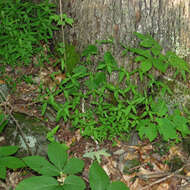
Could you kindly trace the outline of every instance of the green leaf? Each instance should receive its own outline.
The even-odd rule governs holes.
[[[164,100],[160,98],[161,99],[159,99],[156,101],[152,102],[151,107],[153,112],[157,115],[161,117],[162,117],[167,114],[168,110],[168,108],[165,101]]]
[[[68,174],[75,174],[81,172],[84,167],[84,161],[80,159],[76,158],[70,158],[66,164],[64,168],[64,169],[63,173]]]
[[[67,151],[67,147],[63,144],[58,143],[56,142],[52,142],[52,143],[48,145],[48,157],[51,162],[57,167],[59,171],[63,171],[64,166],[65,166],[68,156]]]
[[[98,50],[96,46],[94,45],[88,45],[88,47],[83,51],[82,56],[95,55],[98,53]]]
[[[90,186],[92,190],[106,190],[110,182],[109,178],[105,172],[98,163],[99,162],[94,161],[90,168],[89,175],[89,180]]]
[[[97,72],[94,76],[94,82],[99,88],[100,86],[100,85],[104,83],[105,81],[106,83],[106,76],[104,72]]]
[[[43,104],[42,107],[42,112],[41,115],[42,113],[42,117],[45,113],[47,106],[47,102]]]
[[[147,48],[151,48],[154,44],[154,40],[150,39],[144,39],[144,40],[140,42],[140,45],[143,47]]]
[[[60,173],[58,169],[47,161],[44,157],[38,156],[31,156],[23,158],[24,161],[30,168],[43,175],[52,176],[58,176]]]
[[[142,71],[144,73],[148,71],[152,68],[152,62],[151,61],[147,59],[148,60],[143,61],[140,66],[140,68]]]
[[[176,139],[177,141],[178,137],[177,132],[175,128],[175,126],[173,122],[167,118],[156,118],[156,120],[158,123],[158,129],[161,135],[162,135],[164,140],[168,141],[170,139]]]
[[[142,62],[146,60],[146,58],[142,56],[138,56],[135,58],[135,62]]]
[[[146,40],[147,39],[147,35],[142,34],[137,32],[134,32],[134,36],[135,35],[141,40]]]
[[[16,190],[63,190],[63,189],[59,184],[56,179],[53,178],[48,176],[35,176],[25,179],[19,183],[17,187],[16,186]]]
[[[188,125],[187,127],[188,120],[184,117],[180,115],[179,116],[180,112],[179,114],[175,114],[173,115],[172,120],[174,124],[176,129],[181,132],[181,133],[183,137],[189,134],[190,134],[190,131]]]
[[[63,186],[64,190],[83,190],[87,187],[86,186],[83,180],[79,177],[74,175],[71,175],[69,176],[65,179],[64,184]]]
[[[117,64],[114,58],[111,53],[112,52],[105,52],[104,56],[104,60],[107,66],[108,65],[116,66]]]
[[[157,126],[149,121],[150,120],[143,120],[141,121],[139,122],[138,127],[138,133],[141,139],[142,139],[143,135],[144,136],[150,140],[151,143],[157,136]],[[145,121],[144,124],[142,121]]]
[[[108,190],[129,190],[129,189],[123,182],[119,181],[114,181],[116,182],[112,182],[107,189]]]
[[[108,153],[107,153],[105,149],[102,149],[98,151],[88,152],[83,155],[83,157],[87,157],[92,159],[94,159],[92,160],[97,159],[98,163],[102,162],[101,161],[101,156],[106,156],[107,157],[112,156]]]
[[[0,165],[0,179],[5,179],[6,177],[6,168],[4,166]]]
[[[21,168],[25,166],[24,162],[18,158],[10,156],[8,157],[4,157],[0,158],[0,165],[4,166],[8,168],[13,169]]]
[[[17,151],[19,147],[17,146],[2,146],[4,147],[0,147],[0,157],[11,155],[17,152]]]
[[[59,128],[59,125],[57,125],[57,126],[53,128],[50,132],[47,133],[46,138],[51,142],[55,141],[55,140],[54,136]]]

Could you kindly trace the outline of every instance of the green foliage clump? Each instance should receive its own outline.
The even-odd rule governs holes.
[[[84,166],[84,162],[77,158],[72,158],[68,159],[67,148],[64,144],[56,143],[58,142],[54,142],[48,145],[48,154],[49,162],[44,157],[36,156],[31,156],[23,158],[23,160],[28,167],[42,175],[40,176],[35,176],[25,179],[18,184],[15,190],[35,190],[33,189],[44,190],[84,190],[86,187],[86,185],[82,178],[74,174],[82,172]],[[113,182],[111,184],[109,178],[105,172],[96,161],[90,166],[89,177],[89,182],[92,190],[99,190],[103,189],[108,190],[117,190],[118,188],[121,190],[128,190],[125,184],[119,181]],[[57,177],[57,179],[54,178]]]
[[[135,33],[140,40],[140,48],[135,48],[125,47],[124,53],[131,52],[135,54],[135,61],[139,63],[139,68],[130,72],[123,68],[118,66],[116,61],[110,51],[105,52],[102,60],[98,61],[96,68],[93,67],[93,58],[98,55],[98,47],[94,45],[90,45],[83,51],[82,56],[85,61],[74,68],[72,73],[66,73],[66,77],[55,90],[46,89],[46,94],[40,98],[43,103],[42,115],[45,113],[47,105],[51,105],[57,111],[56,122],[63,118],[66,123],[68,120],[72,121],[72,126],[80,129],[82,135],[87,136],[99,141],[108,140],[113,140],[117,137],[124,138],[134,127],[138,132],[140,138],[147,138],[152,141],[160,136],[166,141],[172,140],[179,141],[181,136],[183,137],[189,134],[188,121],[184,116],[182,116],[179,109],[174,110],[173,114],[169,114],[169,110],[163,97],[166,92],[171,93],[171,91],[167,85],[153,76],[150,71],[155,69],[164,74],[170,66],[176,70],[174,75],[181,74],[186,80],[186,75],[189,71],[187,63],[173,53],[172,52],[162,53],[162,48],[151,36]],[[132,81],[133,75],[137,73],[143,87],[143,79],[149,79],[146,86],[141,92],[138,87]],[[65,103],[58,103],[55,97],[63,91],[65,98]],[[114,83],[107,80],[115,73],[117,73],[117,78]],[[160,95],[155,99],[155,92]],[[146,90],[149,89],[151,93]]]
[[[5,65],[9,64],[13,66],[19,63],[25,64],[29,64],[33,55],[41,52],[43,48],[43,43],[48,43],[48,40],[52,38],[53,34],[53,31],[59,29],[53,25],[51,17],[55,14],[55,5],[50,3],[46,0],[39,3],[34,3],[30,1],[20,0],[2,0],[0,3],[0,18],[1,22],[0,27],[0,54],[1,60],[0,58],[0,63]]]

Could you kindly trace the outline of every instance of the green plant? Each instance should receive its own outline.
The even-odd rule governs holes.
[[[18,147],[16,146],[3,146],[1,147],[0,148],[0,177],[1,179],[5,179],[6,177],[6,168],[12,169],[16,169],[20,168],[25,167],[25,166],[24,162],[20,159],[15,157],[16,156],[10,156],[16,153],[18,149]]]
[[[0,179],[5,179],[6,177],[6,170],[7,168],[12,169],[16,169],[21,168],[25,166],[24,162],[20,159],[15,157],[14,154],[17,152],[18,148],[17,146],[0,146]],[[6,125],[7,125],[8,121],[4,113],[0,113],[0,133],[2,132]]]
[[[68,159],[67,148],[65,145],[57,143],[58,142],[54,142],[48,145],[48,157],[50,161],[50,162],[45,159],[44,157],[36,156],[31,156],[23,158],[23,160],[26,164],[29,167],[35,171],[42,175],[43,176],[34,176],[26,179],[20,182],[16,188],[16,190],[26,190],[24,189],[31,190],[36,190],[34,189],[43,190],[59,190],[63,189],[66,190],[81,190],[85,189],[85,184],[83,180],[78,176],[73,174],[76,174],[80,172],[81,172],[84,166],[84,162],[81,160],[77,158],[72,158]],[[53,177],[56,176],[57,180]]]
[[[38,156],[31,156],[23,158],[23,160],[28,167],[42,175],[40,176],[35,176],[27,178],[22,181],[17,185],[16,190],[36,190],[66,190],[83,190],[86,186],[83,180],[79,176],[73,175],[82,171],[84,166],[84,162],[77,158],[72,158],[68,159],[67,151],[67,147],[65,145],[57,143],[58,142],[53,142],[48,145],[48,153],[49,163],[45,158]],[[108,176],[98,163],[95,161],[91,166],[89,172],[89,180],[90,186],[92,190],[115,190],[119,188],[121,190],[126,190],[128,189],[124,183],[117,181],[111,183]],[[57,179],[54,178],[56,175]]]
[[[129,188],[123,183],[119,181],[110,182],[110,180],[106,173],[105,172],[100,166],[98,163],[99,162],[94,161],[90,168],[89,175],[89,179],[91,190],[123,190],[129,190]]]
[[[107,153],[105,149],[102,149],[98,151],[91,151],[84,154],[83,157],[87,157],[93,159],[91,160],[95,160],[96,159],[100,165],[101,160],[101,156],[107,156],[105,157],[112,156],[108,153]]]
[[[4,113],[0,113],[0,134],[2,132],[6,125],[7,125],[8,121]]]
[[[157,69],[161,74],[166,72],[169,67],[176,68],[175,76],[180,73],[186,80],[186,75],[189,71],[187,63],[173,53],[170,52],[165,54],[162,53],[162,48],[151,36],[135,33],[140,40],[140,48],[135,48],[125,47],[125,53],[129,51],[135,54],[135,61],[139,63],[139,67],[130,72],[123,68],[118,66],[116,61],[110,51],[105,52],[103,58],[97,61],[97,66],[94,68],[93,58],[98,55],[98,47],[94,45],[89,45],[82,53],[83,61],[77,67],[73,69],[71,73],[67,73],[65,78],[56,89],[46,92],[47,99],[42,98],[43,106],[42,113],[44,115],[47,105],[51,106],[57,111],[56,122],[63,118],[66,123],[68,120],[72,121],[72,126],[80,129],[82,135],[91,137],[95,140],[102,141],[108,139],[113,141],[117,137],[124,139],[134,127],[137,130],[141,138],[147,138],[151,141],[160,136],[166,141],[172,140],[179,141],[181,136],[183,137],[189,134],[188,121],[180,112],[178,108],[170,115],[164,97],[165,93],[172,93],[169,87],[162,80],[154,77],[151,73],[151,69]],[[63,92],[65,96],[65,103],[60,104],[56,100],[56,96]],[[139,89],[139,87],[133,83],[133,76],[139,77],[143,89]],[[114,83],[109,80],[114,73],[118,73]],[[146,78],[148,82],[145,84],[144,82]]]
[[[6,1],[4,0],[0,2],[0,11],[1,9],[0,18],[1,22],[0,29],[0,38],[1,42],[0,47],[0,54],[1,56],[0,63],[5,65],[9,64],[13,66],[19,64],[17,63],[22,63],[29,64],[33,55],[41,52],[44,46],[40,43],[48,42],[49,39],[52,38],[53,30],[57,30],[57,27],[53,26],[50,17],[55,14],[55,5],[51,4],[46,0],[42,2],[37,4],[32,2],[28,2],[23,0],[19,0],[15,1],[11,0]]]
[[[54,136],[59,128],[59,125],[57,125],[57,126],[53,128],[50,132],[47,133],[46,137],[50,142],[54,142],[55,140]]]

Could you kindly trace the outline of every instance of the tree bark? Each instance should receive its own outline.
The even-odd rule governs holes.
[[[63,11],[74,19],[74,24],[72,28],[69,27],[65,29],[65,37],[67,41],[77,46],[80,50],[85,47],[90,43],[93,44],[97,40],[105,40],[112,36],[115,40],[115,47],[113,48],[113,52],[120,64],[126,64],[126,62],[120,58],[121,50],[120,42],[121,42],[127,45],[135,45],[136,41],[134,37],[133,32],[147,33],[152,35],[155,39],[159,41],[164,48],[176,51],[177,54],[188,60],[190,59],[190,27],[189,23],[190,19],[190,0],[62,0],[64,7]]]

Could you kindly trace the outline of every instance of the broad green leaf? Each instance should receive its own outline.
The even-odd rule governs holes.
[[[56,143],[58,142],[53,142],[48,145],[48,157],[51,162],[57,167],[59,171],[63,171],[63,169],[66,163],[68,156],[67,152],[67,148],[64,144]]]
[[[152,46],[151,50],[154,56],[158,56],[160,53],[161,49],[162,49],[160,45],[158,45],[153,47]]]
[[[98,53],[98,50],[96,46],[94,45],[88,45],[88,47],[82,52],[82,56],[95,55]]]
[[[156,58],[151,62],[153,62],[153,66],[158,70],[161,72],[165,73],[168,67],[168,63],[164,61],[163,60],[161,56],[157,58]]]
[[[30,168],[43,175],[52,176],[58,176],[60,173],[58,169],[50,163],[43,157],[39,156],[30,156],[23,158],[23,159],[27,166],[31,167]]]
[[[129,189],[123,182],[119,181],[114,181],[116,182],[112,182],[106,190],[129,190]]]
[[[99,162],[94,161],[90,168],[89,175],[89,180],[90,186],[92,190],[106,190],[106,189],[108,186],[110,182],[109,178],[105,172],[98,163]]]
[[[151,107],[153,112],[157,115],[161,117],[167,114],[168,110],[168,108],[165,101],[163,99],[159,99],[156,101],[152,102]]]
[[[5,166],[0,165],[0,179],[5,179],[6,177],[6,170]]]
[[[4,166],[8,168],[13,169],[21,168],[25,166],[24,162],[18,158],[11,156],[7,156],[9,157],[4,157],[0,158],[0,165]]]
[[[56,179],[53,178],[48,176],[35,176],[25,179],[18,184],[16,188],[16,190],[63,190],[63,189],[59,184]]]
[[[158,128],[159,132],[163,137],[164,140],[168,141],[170,139],[176,139],[177,141],[178,137],[177,133],[174,123],[167,118],[156,118],[156,120],[158,123]]]
[[[64,171],[62,171],[66,174],[75,174],[81,172],[84,167],[84,161],[77,158],[70,158],[67,162],[64,168]]]
[[[142,71],[144,73],[148,71],[152,68],[152,64],[150,60],[145,60],[147,61],[143,61],[140,65],[140,68]]]
[[[135,34],[140,40],[144,40],[147,39],[147,35],[142,34],[137,32],[134,32],[134,36]]]
[[[146,60],[146,58],[142,56],[138,56],[135,58],[135,62],[142,62]]]
[[[104,56],[104,60],[106,64],[106,65],[110,65],[115,66],[117,65],[116,61],[110,52],[108,51],[109,52],[105,52]]]
[[[151,39],[144,39],[144,40],[140,42],[140,44],[141,46],[146,48],[150,48],[154,45],[154,41]]]
[[[139,123],[139,127],[138,129],[139,135],[141,138],[141,140],[143,136],[144,136],[150,140],[151,143],[157,136],[157,128],[155,124],[151,123],[148,122],[147,125],[144,126]]]
[[[84,182],[79,176],[71,175],[69,176],[65,179],[64,184],[63,186],[64,190],[83,190],[87,187],[86,186]]]
[[[94,77],[94,82],[99,88],[100,86],[100,85],[104,83],[105,81],[106,83],[106,76],[104,72],[97,72]]]
[[[0,157],[11,155],[17,152],[17,151],[19,147],[17,146],[2,146],[4,147],[0,147]]]
[[[190,131],[188,125],[187,127],[188,120],[184,117],[180,115],[175,115],[175,113],[172,120],[177,130],[180,131],[183,137],[189,134],[190,134]]]

